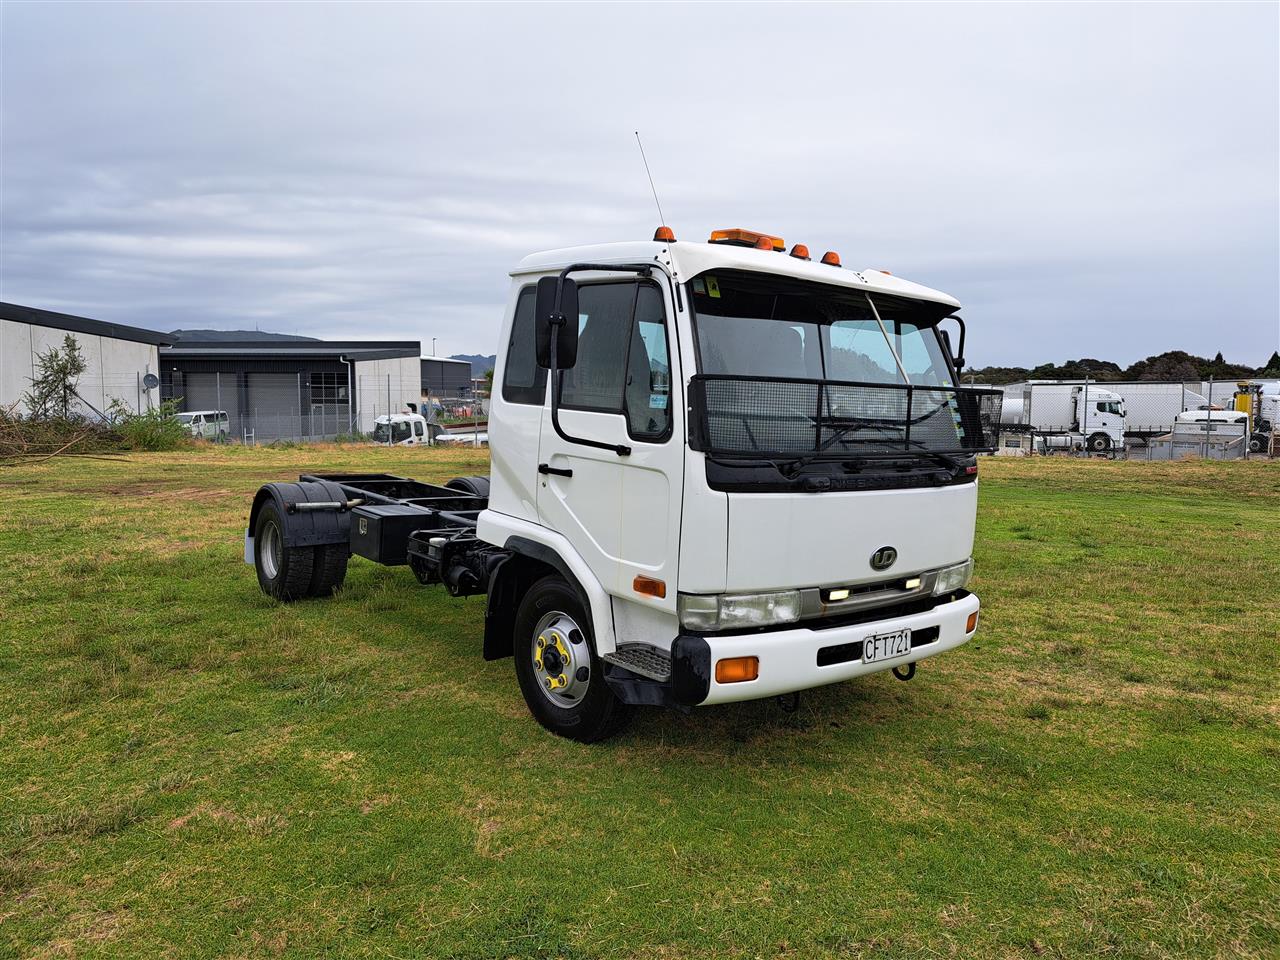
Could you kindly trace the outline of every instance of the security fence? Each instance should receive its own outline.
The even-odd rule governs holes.
[[[1017,383],[1004,386],[1004,401],[1001,414],[999,453],[1010,454],[1065,452],[1149,457],[1148,446],[1163,438],[1162,451],[1173,449],[1168,437],[1179,427],[1178,414],[1214,409],[1231,410],[1238,387],[1235,381],[1131,382],[1066,381],[1046,383]],[[1257,453],[1262,447],[1255,442],[1251,451]]]
[[[160,397],[174,401],[193,435],[217,441],[259,444],[280,440],[319,441],[371,434],[378,417],[403,412],[422,404],[420,379],[385,375],[366,375],[355,378],[354,384],[340,375],[315,373],[310,374],[189,372],[169,371],[161,378]]]

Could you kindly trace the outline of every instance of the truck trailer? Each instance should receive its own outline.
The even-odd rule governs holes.
[[[1001,392],[959,385],[966,333],[954,298],[879,270],[847,270],[834,251],[812,260],[806,247],[740,228],[714,231],[707,242],[680,241],[664,226],[649,240],[554,250],[526,257],[512,272],[488,423],[492,473],[434,485],[390,474],[304,475],[295,483],[268,483],[254,496],[244,548],[264,593],[284,603],[329,595],[342,583],[350,556],[409,568],[422,584],[441,584],[452,596],[486,595],[481,651],[485,659],[513,658],[518,683],[532,716],[556,734],[591,743],[616,733],[636,705],[695,707],[767,697],[793,704],[800,691],[885,670],[910,680],[918,662],[967,642],[978,626],[979,599],[968,591],[977,502],[977,453],[993,450]]]

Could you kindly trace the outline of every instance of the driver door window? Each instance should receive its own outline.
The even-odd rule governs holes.
[[[585,284],[579,287],[579,337],[576,366],[562,373],[561,407],[625,415],[630,436],[639,440],[662,440],[669,434],[671,419],[670,399],[671,393],[670,362],[661,289],[651,283],[615,283]]]

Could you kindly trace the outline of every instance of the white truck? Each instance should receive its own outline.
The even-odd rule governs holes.
[[[1006,391],[1002,409],[1002,428],[1009,431],[1030,433],[1035,439],[1040,450],[1086,450],[1091,453],[1105,453],[1123,448],[1126,422],[1124,397],[1097,384],[1033,383],[1024,390]]]
[[[978,628],[979,600],[968,590],[977,501],[977,453],[993,450],[1000,392],[957,385],[965,334],[955,298],[877,270],[846,270],[834,252],[812,261],[805,247],[746,230],[715,231],[707,243],[679,241],[663,226],[652,240],[554,250],[527,257],[513,269],[489,416],[492,476],[456,478],[441,487],[387,474],[313,475],[260,488],[250,512],[244,547],[264,592],[284,602],[329,594],[341,583],[351,554],[386,564],[407,564],[422,583],[442,583],[452,595],[487,594],[482,653],[486,659],[513,657],[519,686],[534,718],[556,734],[590,743],[615,733],[635,705],[700,706],[772,696],[792,706],[800,691],[888,669],[909,680],[919,661],[964,644]],[[958,349],[939,325],[956,320]]]
[[[426,417],[417,413],[399,413],[379,416],[375,419],[371,438],[374,443],[380,445],[414,446],[433,444],[441,432],[440,425],[428,421]]]

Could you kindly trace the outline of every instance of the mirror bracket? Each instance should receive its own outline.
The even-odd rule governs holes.
[[[964,352],[965,348],[966,329],[964,320],[957,313],[945,318],[956,322],[959,328],[959,341],[958,348],[951,357],[957,378],[965,364]],[[944,339],[950,354],[950,339],[944,335]]]

